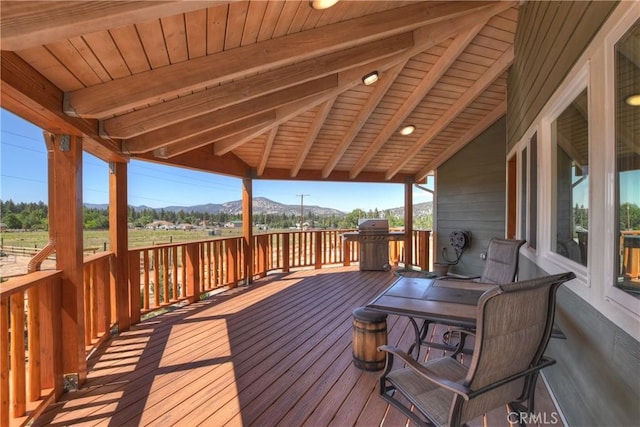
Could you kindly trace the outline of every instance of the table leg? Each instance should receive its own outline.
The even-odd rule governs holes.
[[[409,349],[408,353],[411,354],[415,349],[415,355],[414,357],[417,361],[419,358],[421,343],[421,333],[416,321],[412,317],[408,317],[414,329],[416,339],[415,343],[413,343]]]

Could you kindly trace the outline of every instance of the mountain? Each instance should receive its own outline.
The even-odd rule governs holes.
[[[232,215],[238,215],[242,213],[242,200],[225,202],[221,204],[213,203],[199,205],[185,206],[169,206],[161,208],[150,208],[146,206],[132,206],[133,210],[140,211],[147,209],[162,210],[172,212],[198,212],[211,214],[224,213]],[[288,215],[300,215],[300,205],[287,205],[262,197],[253,198],[253,215],[265,214]],[[346,213],[336,209],[323,207],[312,205],[304,205],[304,210],[305,214],[311,213],[317,216],[344,216]],[[94,204],[86,203],[84,206],[90,209],[107,209],[109,204]]]
[[[433,211],[433,202],[424,202],[422,203],[414,204],[413,209],[413,213],[414,217],[423,216],[427,216],[432,215]],[[404,217],[404,207],[399,207],[390,209],[388,210],[394,215],[400,217]]]
[[[237,200],[219,204],[215,203],[187,206],[169,206],[161,208],[151,208],[147,206],[132,206],[133,210],[140,211],[147,209],[162,210],[172,212],[198,212],[211,214],[224,213],[234,215],[238,215],[242,213],[242,200]],[[269,214],[282,215],[280,214],[293,215],[300,215],[300,205],[290,205],[279,203],[263,197],[258,197],[253,199],[253,215]],[[319,216],[343,216],[347,213],[336,209],[312,205],[304,205],[305,214],[310,212],[314,215]],[[416,203],[413,208],[414,216],[432,215],[432,202]],[[404,207],[396,207],[388,210],[395,216],[403,217],[404,213]],[[109,204],[94,204],[86,203],[85,207],[92,209],[107,209]]]

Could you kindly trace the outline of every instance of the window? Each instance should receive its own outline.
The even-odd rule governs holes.
[[[525,137],[520,153],[520,169],[519,174],[520,188],[518,233],[519,238],[526,240],[526,247],[536,250],[537,245],[537,235],[538,221],[537,217],[538,203],[538,196],[537,192],[538,184],[538,137],[536,132],[529,138]],[[517,176],[518,172],[510,167],[510,174]]]
[[[537,197],[538,173],[538,151],[537,132],[531,138],[529,146],[530,150],[529,171],[529,197],[528,217],[529,231],[527,237],[528,246],[534,249],[537,247],[537,206],[538,202]]]
[[[551,224],[551,247],[554,252],[577,263],[587,266],[589,204],[589,122],[587,89],[585,89],[567,106],[553,122],[551,126],[552,152],[555,156],[552,183],[554,187],[554,219]]]
[[[616,286],[640,298],[640,21],[633,25],[615,46],[615,117],[616,199],[617,215],[615,241]]]

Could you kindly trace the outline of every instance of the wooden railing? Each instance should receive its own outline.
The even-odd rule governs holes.
[[[234,286],[244,278],[244,253],[242,236],[230,238],[162,245],[131,249],[129,253],[129,279],[132,313],[132,324],[138,323],[143,316],[154,311],[166,308],[177,303],[198,301],[201,295],[224,286]]]
[[[63,392],[63,383],[61,339],[61,302],[62,294],[61,281],[62,271],[37,271],[21,277],[14,278],[2,283],[0,298],[0,426],[22,425],[39,413],[50,403],[55,401]]]
[[[83,269],[84,303],[85,344],[87,355],[109,337],[109,333],[116,323],[115,283],[111,280],[111,268],[113,255],[110,251],[97,254],[84,258]]]
[[[253,255],[248,261],[243,237],[239,237],[170,244],[130,249],[128,280],[131,314],[130,324],[138,324],[144,315],[153,313],[178,303],[193,303],[208,293],[223,287],[235,287],[238,283],[266,275],[269,271],[280,270],[286,272],[293,268],[308,267],[320,268],[332,264],[349,265],[359,259],[359,244],[343,239],[343,233],[350,230],[316,230],[312,231],[291,231],[260,234],[253,236]],[[47,270],[34,272],[2,283],[0,319],[0,426],[24,425],[60,396],[63,391],[61,315],[62,271]],[[87,355],[109,337],[110,333],[117,325],[117,302],[113,271],[115,267],[113,252],[105,252],[85,257],[83,269],[84,315],[84,342]],[[428,270],[430,231],[414,231],[411,240],[413,247],[411,264]],[[404,241],[391,241],[390,246],[390,260],[392,264],[404,263]]]

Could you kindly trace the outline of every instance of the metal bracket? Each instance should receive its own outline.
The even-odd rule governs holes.
[[[72,373],[68,374],[64,374],[64,390],[65,392],[69,392],[78,391],[79,389],[79,375],[76,373]]]
[[[66,134],[62,134],[60,139],[60,143],[59,147],[61,152],[66,152],[70,151],[70,136]]]

